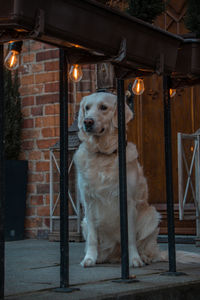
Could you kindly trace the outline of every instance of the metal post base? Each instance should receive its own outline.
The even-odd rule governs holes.
[[[62,287],[58,288],[57,288],[53,291],[60,293],[70,293],[75,291],[79,291],[81,289],[77,288],[66,287],[60,288]]]
[[[187,274],[183,272],[171,272],[168,271],[163,273],[159,274],[162,276],[187,276]]]

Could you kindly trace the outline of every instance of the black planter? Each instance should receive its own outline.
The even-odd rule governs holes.
[[[25,218],[26,198],[27,176],[28,165],[28,161],[12,160],[7,160],[5,166],[5,239],[8,241],[15,240],[19,240],[24,238],[24,222]]]

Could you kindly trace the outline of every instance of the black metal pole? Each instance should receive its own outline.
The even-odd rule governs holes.
[[[170,97],[169,93],[170,85],[170,76],[163,76],[163,84],[164,116],[164,121],[165,143],[165,154],[166,176],[166,185],[167,207],[168,230],[168,242],[169,264],[169,273],[176,273],[176,262],[175,241],[174,218],[174,213],[173,190],[173,185],[172,162],[172,156],[171,133],[171,114]]]
[[[119,166],[119,183],[120,205],[120,219],[121,241],[121,274],[122,280],[129,279],[129,264],[128,241],[128,232],[127,209],[127,192],[126,169],[126,136],[125,113],[125,107],[124,84],[124,80],[120,79],[117,79],[117,90],[118,112],[118,144]]]
[[[5,274],[4,265],[4,260],[5,256],[4,254],[5,250],[4,231],[4,216],[5,210],[4,212],[5,200],[4,179],[5,175],[4,168],[4,145],[3,141],[4,131],[4,123],[3,119],[4,113],[4,86],[3,65],[3,45],[0,45],[0,299],[4,299],[4,272]]]
[[[65,50],[60,49],[60,256],[60,288],[67,288],[69,285],[69,248],[68,239],[69,235],[68,224],[68,65]]]

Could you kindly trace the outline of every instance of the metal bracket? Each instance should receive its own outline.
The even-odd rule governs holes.
[[[129,83],[128,88],[128,89],[125,93],[126,98],[126,102],[127,104],[131,110],[133,114],[133,118],[131,119],[134,119],[135,115],[134,99],[135,96],[132,90],[132,83]]]
[[[119,51],[117,55],[110,58],[109,61],[115,63],[119,63],[123,61],[126,57],[127,51],[127,42],[125,38],[123,38],[120,44],[120,46]]]
[[[44,15],[44,10],[42,9],[38,9],[36,14],[36,18],[35,27],[34,29],[29,35],[30,38],[34,38],[38,37],[42,34],[44,33],[45,18],[44,17],[45,13]]]
[[[38,37],[42,34],[44,33],[44,24],[45,26],[44,17],[44,10],[40,9],[38,9],[36,14],[35,25],[34,29],[30,32],[27,31],[21,32],[10,30],[4,30],[0,31],[0,43],[6,43],[10,41],[11,40],[15,41],[19,41],[27,39],[33,39]]]

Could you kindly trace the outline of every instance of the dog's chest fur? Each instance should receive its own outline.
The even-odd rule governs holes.
[[[75,162],[78,172],[81,177],[82,188],[86,190],[90,197],[95,198],[101,200],[101,197],[104,197],[104,202],[108,196],[109,197],[110,193],[114,194],[118,195],[118,158],[116,153],[109,155],[104,155],[106,154],[88,152],[83,143],[76,153],[74,158]]]

